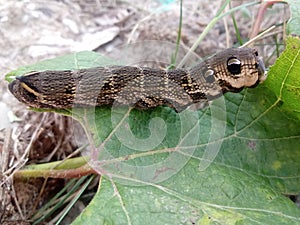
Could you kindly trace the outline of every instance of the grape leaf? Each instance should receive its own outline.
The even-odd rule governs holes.
[[[286,0],[286,1],[289,5],[290,11],[291,13],[290,18],[287,24],[287,33],[289,34],[300,35],[300,18],[299,14],[300,8],[300,1],[298,0]]]
[[[179,115],[167,108],[158,108],[152,111],[143,112],[123,110],[113,112],[108,109],[95,109],[96,118],[88,119],[89,126],[94,128],[91,136],[96,137],[96,147],[99,143],[101,148],[94,147],[95,161],[99,160],[103,163],[92,163],[103,175],[98,192],[92,202],[73,224],[91,223],[106,224],[181,224],[189,223],[210,224],[300,224],[300,210],[287,198],[281,194],[296,194],[300,192],[300,122],[297,118],[298,102],[288,101],[297,94],[297,89],[289,90],[288,94],[283,94],[289,86],[297,82],[297,57],[300,47],[295,36],[287,39],[287,48],[270,71],[268,81],[254,89],[248,89],[239,94],[228,93],[225,97],[225,112],[221,101],[213,104],[206,110]],[[159,117],[165,121],[165,127],[158,137],[165,134],[164,139],[150,151],[145,152],[138,148],[142,142],[132,150],[124,141],[135,143],[133,135],[144,138],[145,142],[163,127],[162,123],[155,121],[151,123],[151,119]],[[226,119],[226,129],[222,131],[221,122],[217,131],[212,129],[214,123],[211,116],[218,108],[219,112],[213,114],[220,117],[225,113]],[[158,161],[166,161],[173,154],[177,155],[175,164],[169,161],[163,167]],[[210,148],[218,153],[210,157],[206,156],[208,146],[221,147],[218,149]],[[198,170],[203,160],[208,161],[210,165],[204,170]],[[218,131],[224,136],[211,140],[209,136]],[[154,171],[148,165],[157,165]],[[284,104],[291,104],[292,109]]]
[[[289,101],[298,94],[298,88],[290,89],[291,84],[299,88],[294,66],[298,66],[297,55],[299,51],[299,43],[297,37],[290,37],[287,41],[287,48],[269,72],[269,77],[265,83],[254,89],[247,89],[238,94],[229,93],[224,97],[215,101],[206,109],[199,111],[188,110],[178,113],[168,107],[159,107],[153,110],[141,111],[124,108],[112,108],[104,107],[92,109],[74,109],[69,113],[84,125],[91,145],[87,153],[91,157],[90,165],[103,175],[96,195],[90,204],[73,224],[129,224],[182,224],[186,223],[213,224],[300,224],[300,210],[287,198],[281,194],[296,194],[300,192],[300,153],[299,149],[300,143],[299,101]],[[58,69],[73,69],[101,65],[101,57],[94,53],[83,52],[65,56]],[[37,66],[21,68],[13,73],[15,75],[34,70],[52,69],[56,62],[48,59]],[[7,75],[7,80],[11,80],[12,73]]]
[[[300,78],[299,74],[300,66],[300,52],[299,48],[300,44],[300,39],[298,36],[290,37],[287,40],[286,52],[281,55],[278,59],[276,64],[270,68],[270,75],[267,81],[267,85],[274,88],[277,98],[276,104],[280,104],[280,108],[282,108],[297,117],[300,118]]]

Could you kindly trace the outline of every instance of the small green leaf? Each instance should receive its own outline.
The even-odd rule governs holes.
[[[287,33],[289,34],[300,35],[300,14],[299,16],[300,8],[300,1],[298,0],[286,0],[286,1],[289,5],[291,14],[290,18],[287,24]]]
[[[294,37],[289,37],[286,41],[287,44],[286,49],[277,60],[275,65],[270,68],[269,74],[270,74],[266,82],[267,86],[273,89],[277,97],[277,102],[274,104],[278,104],[279,108],[280,108],[299,118],[300,118],[300,73],[299,75],[300,67],[300,38],[296,36],[292,36]]]

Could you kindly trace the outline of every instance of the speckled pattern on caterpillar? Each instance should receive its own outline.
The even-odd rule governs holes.
[[[249,48],[231,48],[225,50],[190,68],[186,69],[178,69],[168,70],[134,66],[120,66],[98,67],[85,69],[58,71],[53,71],[31,72],[17,78],[9,84],[9,89],[14,96],[20,101],[33,108],[56,109],[63,109],[77,107],[91,107],[107,105],[129,105],[139,109],[146,109],[155,107],[161,105],[166,105],[180,111],[195,103],[207,102],[218,97],[227,92],[239,92],[245,87],[254,87],[266,78],[266,73],[264,65],[256,50]]]

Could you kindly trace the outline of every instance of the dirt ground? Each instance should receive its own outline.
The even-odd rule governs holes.
[[[31,203],[37,199],[42,182],[39,180],[28,182],[26,186],[21,182],[13,182],[12,177],[13,172],[24,165],[29,163],[49,161],[62,159],[78,148],[82,140],[71,129],[76,123],[70,118],[51,113],[41,113],[29,111],[9,93],[7,86],[8,82],[4,80],[5,74],[19,67],[64,54],[86,50],[94,50],[106,55],[112,55],[121,59],[135,57],[128,55],[118,55],[116,49],[129,43],[150,43],[141,41],[154,40],[156,44],[164,41],[174,46],[178,34],[179,12],[179,3],[175,1],[147,0],[142,1],[134,0],[127,1],[83,0],[64,0],[46,1],[40,0],[26,1],[0,0],[0,95],[0,145],[1,177],[0,196],[1,200],[0,211],[0,221],[16,221],[20,224],[30,217],[38,206]],[[189,48],[194,44],[201,33],[217,13],[223,1],[200,1],[184,0],[181,44],[182,48]],[[196,53],[201,57],[205,57],[237,43],[234,27],[229,15],[216,24],[197,48]],[[241,35],[244,40],[249,37],[257,14],[258,5],[242,10],[235,14]],[[288,20],[288,9],[286,5],[278,4],[268,9],[260,29],[264,30],[272,25]],[[282,26],[270,32],[269,37],[255,43],[261,55],[268,58],[275,48],[275,42],[280,40],[283,36]],[[60,181],[52,181],[52,187],[48,192],[54,192],[64,184]],[[152,59],[161,54],[159,46],[152,55]],[[250,1],[232,1],[232,6],[239,5]],[[139,55],[131,63],[138,59]]]

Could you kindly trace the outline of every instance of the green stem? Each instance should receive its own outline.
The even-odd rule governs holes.
[[[182,12],[183,4],[182,6],[183,0],[180,0],[180,12],[179,25],[177,38],[176,43],[176,48],[175,52],[172,56],[171,63],[170,67],[173,68],[176,63],[176,59],[179,51],[179,47],[181,38],[182,24],[183,17],[182,16]]]

